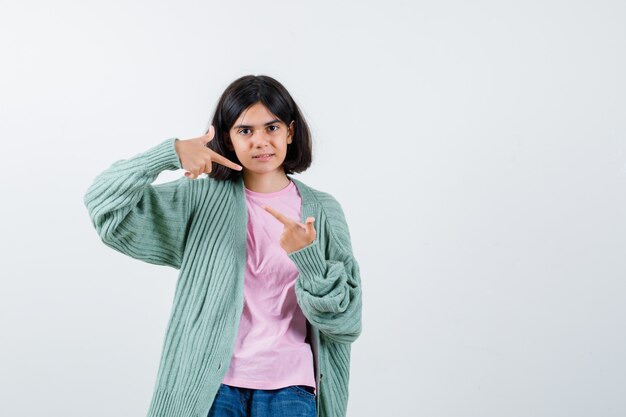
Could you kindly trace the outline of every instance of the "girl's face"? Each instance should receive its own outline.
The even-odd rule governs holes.
[[[263,174],[275,172],[284,175],[282,164],[287,154],[287,145],[292,142],[293,130],[293,121],[289,127],[270,112],[260,101],[243,111],[229,132],[234,150],[242,166],[247,173]]]

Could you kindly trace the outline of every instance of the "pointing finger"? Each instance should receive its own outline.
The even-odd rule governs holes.
[[[278,220],[285,225],[289,225],[289,224],[293,223],[293,220],[288,218],[281,213],[274,209],[270,207],[265,205],[261,205],[261,207],[271,214]]]
[[[211,149],[208,150],[212,153],[211,158],[212,161],[224,166],[234,169],[238,171],[242,170],[241,166],[231,161],[225,157],[219,154]]]

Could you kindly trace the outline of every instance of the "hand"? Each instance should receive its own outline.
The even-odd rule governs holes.
[[[215,132],[213,125],[211,125],[207,134],[196,138],[184,140],[177,140],[175,143],[175,148],[180,160],[182,168],[187,170],[184,175],[192,179],[196,178],[203,173],[210,173],[212,169],[212,162],[240,171],[242,167],[207,147],[206,144],[213,139]]]
[[[271,214],[285,226],[279,242],[281,246],[288,254],[294,252],[307,246],[314,242],[316,238],[316,231],[313,226],[314,218],[312,217],[307,217],[305,225],[299,222],[288,218],[281,213],[270,207],[262,204],[261,207]]]

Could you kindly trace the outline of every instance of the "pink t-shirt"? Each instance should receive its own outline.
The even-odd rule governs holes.
[[[245,188],[248,215],[247,248],[247,260],[244,284],[244,305],[232,358],[223,383],[234,386],[258,389],[275,389],[293,385],[307,385],[316,389],[311,345],[305,341],[307,332],[306,319],[297,302],[294,287],[299,272],[279,242],[284,225],[260,206],[265,205],[272,207],[289,218],[300,221],[301,199],[297,188],[291,180],[288,186],[278,191],[269,193],[255,192]]]

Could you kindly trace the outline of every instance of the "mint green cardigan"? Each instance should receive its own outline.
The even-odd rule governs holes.
[[[84,201],[94,226],[104,244],[126,255],[153,264],[171,266],[179,271],[175,293],[148,417],[206,417],[230,363],[243,306],[243,287],[246,256],[247,216],[243,181],[219,181],[209,177],[192,180],[185,177],[167,183],[151,185],[160,172],[182,168],[174,146],[176,138],[169,138],[151,149],[127,159],[117,161],[96,177],[84,196]],[[294,287],[297,301],[307,320],[307,340],[312,346],[317,392],[317,417],[342,417],[346,414],[348,399],[351,344],[360,336],[362,300],[359,267],[353,255],[348,226],[341,206],[330,194],[316,190],[289,176],[297,187],[302,199],[301,223],[309,216],[315,217],[316,241],[288,255],[300,271]]]

